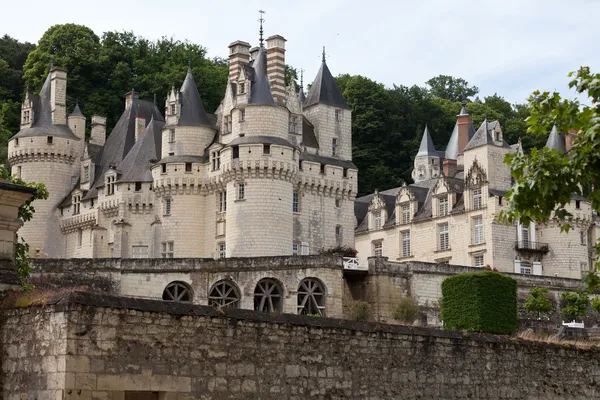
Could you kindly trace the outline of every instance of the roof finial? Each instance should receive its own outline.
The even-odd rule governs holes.
[[[260,24],[259,37],[260,48],[261,47],[263,47],[263,22],[265,22],[265,20],[263,16],[266,12],[262,10],[259,10],[260,16],[259,20],[258,20]]]
[[[188,52],[188,71],[191,70],[191,56]]]
[[[304,70],[302,68],[300,71],[300,88],[303,89],[303,74]]]
[[[156,104],[156,93],[154,93],[153,96],[153,102],[155,106]]]
[[[54,67],[54,54],[51,55],[50,67],[50,71],[52,71]]]
[[[322,57],[322,62],[325,63],[326,61],[326,57],[325,46],[323,46]]]

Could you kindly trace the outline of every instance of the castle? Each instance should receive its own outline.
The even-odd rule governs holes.
[[[418,152],[415,157],[412,175],[414,183],[357,198],[355,204],[356,222],[355,240],[361,264],[370,256],[383,256],[392,261],[422,261],[479,267],[489,265],[503,272],[509,272],[580,279],[582,272],[592,269],[596,258],[595,244],[600,236],[599,218],[592,209],[590,200],[574,196],[567,208],[572,215],[569,220],[572,230],[561,233],[561,221],[554,217],[546,224],[520,224],[506,225],[496,220],[497,214],[507,206],[505,196],[512,185],[510,168],[504,161],[505,155],[522,150],[520,143],[508,145],[503,138],[502,129],[498,121],[484,121],[476,131],[464,103],[444,152],[436,150],[427,126],[424,131]],[[575,134],[559,134],[555,127],[549,136],[546,147],[565,153],[571,148]]]
[[[262,28],[260,46],[252,48],[248,42],[236,41],[229,45],[229,79],[223,100],[214,114],[206,113],[190,67],[180,88],[172,87],[167,96],[164,116],[154,103],[140,99],[133,90],[126,95],[124,111],[107,139],[105,117],[92,116],[90,140],[85,139],[86,118],[77,107],[66,115],[67,70],[52,67],[38,96],[27,91],[22,107],[20,131],[10,140],[8,154],[13,173],[25,180],[45,183],[50,193],[48,200],[36,201],[35,218],[21,229],[20,234],[30,245],[32,256],[39,258],[217,258],[317,254],[321,249],[354,244],[353,204],[357,187],[357,169],[352,162],[351,112],[327,66],[325,57],[307,96],[292,83],[286,87],[284,73],[286,39],[278,35],[268,37],[263,45]]]

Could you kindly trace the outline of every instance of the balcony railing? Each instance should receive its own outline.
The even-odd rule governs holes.
[[[529,251],[547,253],[549,250],[548,243],[544,243],[531,241],[517,241],[515,244],[515,249],[519,251]]]
[[[344,270],[366,271],[368,271],[368,267],[367,265],[363,266],[360,265],[359,262],[358,258],[343,257],[343,264]]]

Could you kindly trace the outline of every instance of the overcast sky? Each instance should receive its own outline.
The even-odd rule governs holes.
[[[258,9],[266,10],[265,35],[282,34],[287,40],[286,63],[305,71],[306,81],[312,81],[320,64],[321,46],[326,46],[328,64],[333,74],[347,73],[364,75],[388,86],[422,84],[430,78],[442,74],[463,78],[480,88],[480,95],[500,94],[511,102],[523,102],[534,89],[556,90],[570,97],[575,96],[568,88],[567,72],[589,64],[594,72],[600,70],[600,53],[598,46],[597,19],[600,14],[600,0],[431,0],[410,1],[306,0],[300,1],[278,0],[213,1],[197,0],[159,1],[113,0],[93,1],[94,6],[85,6],[86,0],[74,2],[29,0],[25,3],[16,1],[2,1],[0,31],[23,41],[37,42],[46,29],[55,24],[71,22],[88,26],[99,35],[108,30],[126,30],[151,39],[167,36],[200,44],[207,48],[209,56],[228,57],[228,44],[236,40],[245,40],[256,46],[258,39]]]

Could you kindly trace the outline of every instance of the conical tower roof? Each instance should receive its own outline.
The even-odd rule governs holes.
[[[84,117],[84,116],[80,109],[78,102],[77,102],[75,107],[70,115],[71,116],[77,116]]]
[[[457,120],[446,147],[445,154],[445,158],[452,159],[456,160],[460,152],[459,145],[459,131],[458,120]],[[461,104],[461,111],[457,117],[468,117],[469,115],[466,105],[465,100]],[[469,142],[475,134],[475,129],[469,117],[469,132],[468,136]]]
[[[561,134],[559,134],[556,125],[554,125],[546,143],[546,147],[549,149],[554,149],[560,153],[565,153],[566,149],[565,136]]]
[[[265,105],[275,105],[270,88],[267,72],[267,60],[265,48],[261,45],[258,53],[253,63],[254,73],[254,82],[252,83],[251,92],[248,104]]]
[[[304,105],[307,107],[320,103],[346,109],[350,109],[344,98],[340,89],[332,75],[327,65],[324,57],[323,56],[322,64],[310,89]]]
[[[419,149],[417,156],[439,156],[440,154],[435,148],[430,134],[427,125],[426,125],[421,141]]]
[[[205,110],[202,102],[190,67],[188,69],[187,74],[180,90],[181,96],[181,114],[178,123],[179,126],[212,126],[209,118]]]
[[[164,121],[156,121],[152,115],[151,120],[140,137],[117,168],[122,174],[119,181],[126,182],[152,182],[151,167],[152,163],[161,158],[161,146],[162,130],[164,126]]]

